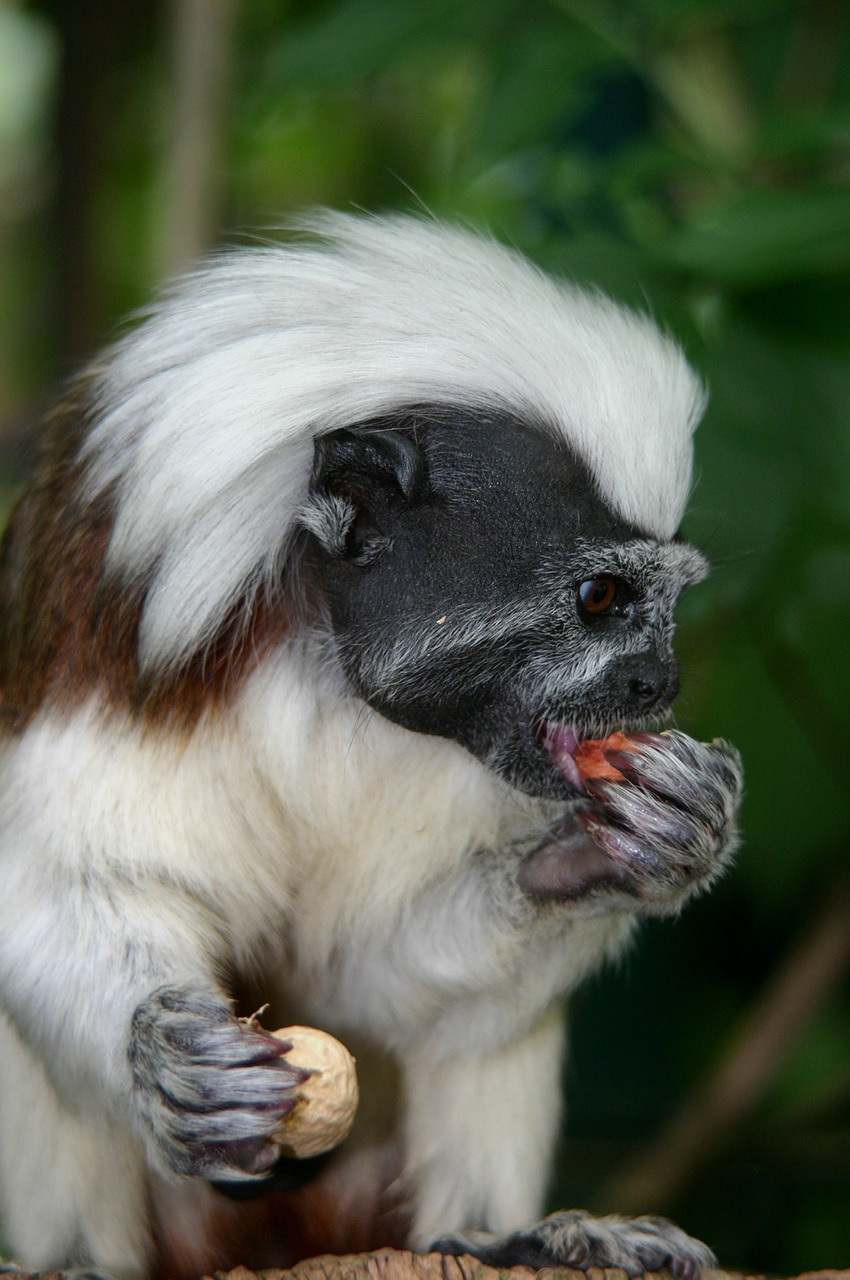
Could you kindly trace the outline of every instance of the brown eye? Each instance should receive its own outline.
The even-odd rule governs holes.
[[[615,579],[607,576],[602,576],[586,580],[579,585],[578,592],[579,598],[582,608],[587,614],[594,615],[602,614],[611,608],[617,597],[618,588]]]

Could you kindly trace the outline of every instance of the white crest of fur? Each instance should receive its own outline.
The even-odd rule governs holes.
[[[286,553],[306,495],[315,435],[420,402],[503,409],[565,438],[588,463],[603,496],[619,514],[658,538],[671,537],[681,519],[691,475],[691,437],[704,405],[704,391],[677,346],[649,320],[595,293],[551,280],[513,251],[462,229],[408,216],[371,217],[323,213],[306,224],[312,240],[228,253],[187,279],[115,353],[98,383],[99,411],[87,448],[94,490],[116,484],[120,503],[110,554],[112,567],[126,576],[154,574],[140,641],[145,665],[174,666],[208,641],[241,594],[272,579]]]

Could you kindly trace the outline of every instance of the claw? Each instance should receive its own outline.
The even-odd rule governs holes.
[[[279,1146],[269,1141],[246,1140],[246,1141],[219,1144],[224,1167],[231,1170],[240,1170],[249,1175],[260,1175],[265,1173],[274,1165],[280,1154]]]
[[[640,781],[643,777],[643,772],[639,766],[640,762],[640,754],[635,752],[625,752],[618,749],[614,749],[605,753],[606,760],[616,768],[627,779],[631,781]]]
[[[611,794],[609,789],[612,785],[611,781],[599,778],[587,778],[584,784],[586,792],[594,799],[604,804],[609,801]]]
[[[668,1268],[677,1280],[699,1280],[700,1273],[700,1267],[697,1261],[692,1257],[681,1256],[677,1257],[672,1257],[668,1262]]]
[[[590,1249],[587,1243],[583,1241],[576,1244],[570,1249],[564,1260],[568,1265],[574,1266],[579,1269],[584,1269],[588,1264],[591,1258],[591,1254]]]
[[[669,744],[672,739],[670,734],[664,734],[654,733],[647,731],[635,731],[628,734],[631,741],[643,746],[663,747]]]
[[[617,862],[639,863],[644,867],[656,867],[659,861],[641,845],[636,842],[624,831],[587,813],[578,813],[577,819],[589,836]]]

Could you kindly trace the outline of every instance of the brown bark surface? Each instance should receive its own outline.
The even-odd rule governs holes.
[[[325,1255],[302,1261],[290,1269],[266,1269],[256,1272],[244,1267],[238,1267],[226,1272],[219,1272],[202,1280],[534,1280],[627,1280],[625,1271],[615,1268],[590,1268],[584,1271],[564,1266],[535,1270],[520,1266],[502,1269],[492,1268],[469,1256],[450,1256],[438,1254],[415,1254],[404,1250],[383,1249],[374,1252],[348,1255]],[[703,1280],[768,1280],[763,1274],[712,1269],[703,1273]],[[850,1270],[820,1270],[803,1273],[792,1280],[850,1280]],[[648,1272],[632,1280],[670,1280],[666,1273]],[[62,1280],[66,1272],[39,1272],[37,1280]],[[14,1280],[26,1280],[27,1272],[14,1272]]]
[[[388,1249],[370,1253],[341,1256],[328,1255],[302,1261],[290,1270],[264,1270],[256,1273],[241,1267],[225,1273],[216,1273],[215,1280],[508,1280],[605,1280],[625,1280],[625,1273],[615,1268],[590,1268],[586,1272],[568,1267],[546,1268],[536,1272],[526,1267],[494,1269],[469,1256],[456,1257],[431,1253],[423,1255]],[[850,1270],[824,1270],[805,1273],[795,1280],[850,1280]],[[745,1273],[715,1269],[703,1273],[703,1280],[757,1280]]]

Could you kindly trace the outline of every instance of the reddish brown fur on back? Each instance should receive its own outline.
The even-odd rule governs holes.
[[[7,730],[21,730],[41,708],[72,709],[97,692],[106,707],[128,711],[144,721],[190,730],[205,710],[223,703],[287,629],[284,602],[246,595],[233,610],[210,644],[177,672],[143,680],[138,665],[138,633],[148,582],[124,584],[105,579],[104,560],[114,521],[114,502],[108,495],[86,502],[83,489],[84,467],[78,456],[90,419],[88,395],[93,377],[82,379],[49,419],[39,460],[32,479],[13,512],[0,549],[0,717]]]

